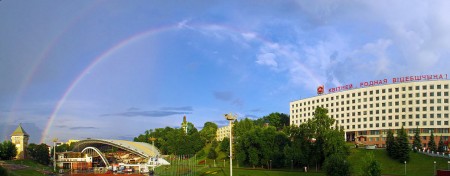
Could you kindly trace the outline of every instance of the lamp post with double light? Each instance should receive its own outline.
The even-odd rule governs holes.
[[[229,128],[230,134],[229,132],[230,139],[229,137],[230,141],[230,155],[229,153],[230,157],[230,176],[232,176],[232,161],[233,157],[232,152],[232,124],[233,122],[236,118],[236,116],[231,113],[223,115],[227,118],[225,119],[229,121]]]

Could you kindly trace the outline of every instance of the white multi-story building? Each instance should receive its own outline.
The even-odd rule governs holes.
[[[435,138],[437,143],[442,135],[443,140],[448,141],[450,135],[449,130],[450,98],[449,91],[450,81],[440,75],[440,78],[424,79],[427,81],[419,81],[413,77],[407,77],[412,79],[404,80],[400,81],[395,78],[393,80],[394,84],[387,84],[386,79],[374,82],[370,82],[370,86],[364,82],[360,84],[360,88],[353,88],[353,84],[330,89],[328,94],[323,94],[312,97],[290,102],[290,123],[294,125],[299,125],[306,122],[313,117],[316,107],[322,107],[328,109],[328,115],[336,120],[335,122],[346,132],[345,136],[347,141],[357,141],[364,144],[385,147],[386,131],[389,130],[399,129],[403,126],[406,130],[412,143],[414,132],[417,127],[421,130],[422,145],[426,146],[430,138],[431,131],[433,131]]]
[[[222,141],[225,137],[229,138],[230,136],[230,126],[228,125],[229,126],[225,126],[217,129],[216,134],[216,140],[218,141]]]

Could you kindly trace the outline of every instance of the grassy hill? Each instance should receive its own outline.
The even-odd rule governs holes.
[[[405,164],[389,158],[385,150],[384,149],[368,150],[360,148],[359,149],[351,148],[351,154],[348,159],[352,167],[352,175],[362,175],[362,170],[361,168],[367,153],[372,152],[374,153],[375,159],[381,163],[382,170],[382,174],[392,176],[405,174]],[[436,161],[436,169],[440,169],[444,170],[448,167],[447,163],[448,159],[427,156],[422,154],[411,152],[410,155],[410,161],[406,165],[406,175],[411,176],[419,176],[434,175],[434,161]],[[311,168],[310,172],[305,173],[299,168],[292,170],[288,169],[280,169],[274,170],[241,168],[233,168],[233,174],[236,175],[246,176],[255,175],[293,175],[326,175],[322,172],[317,173]],[[205,167],[197,169],[197,175],[214,175],[216,176],[229,175],[229,163],[223,167],[223,162],[216,164],[217,168],[211,167]],[[213,161],[208,159],[206,163],[212,163]]]
[[[12,160],[10,161],[1,161],[3,166],[3,168],[7,169],[10,176],[45,176],[49,174],[52,170],[53,168],[46,166],[40,164],[31,160]]]
[[[390,159],[384,149],[369,150],[361,149],[352,149],[351,154],[349,158],[349,162],[351,163],[354,175],[360,175],[362,172],[361,167],[367,152],[373,152],[376,160],[381,163],[382,170],[382,174],[387,175],[405,175],[405,164],[395,160]],[[446,170],[448,166],[447,165],[447,159],[442,158],[432,157],[418,153],[410,152],[410,161],[406,165],[406,174],[409,176],[416,176],[434,175],[434,161],[436,161],[436,169]]]

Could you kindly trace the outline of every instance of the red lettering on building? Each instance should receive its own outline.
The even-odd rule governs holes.
[[[429,80],[435,80],[448,79],[448,74],[435,74],[431,75],[427,75],[409,76],[392,78],[392,82],[390,82],[394,84],[396,83],[400,83],[416,81]],[[360,82],[359,86],[360,88],[374,86],[388,84],[388,79],[383,79],[381,80],[376,80],[364,82]],[[342,91],[346,90],[353,89],[353,84],[349,84],[347,85],[339,86],[328,89],[328,92],[331,93]],[[318,94],[319,92],[319,87],[318,89]]]

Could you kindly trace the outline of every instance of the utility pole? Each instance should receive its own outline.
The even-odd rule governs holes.
[[[54,138],[53,140],[54,144],[54,153],[53,158],[54,164],[53,162],[54,168],[54,172],[56,172],[56,143],[58,140],[58,138]]]

